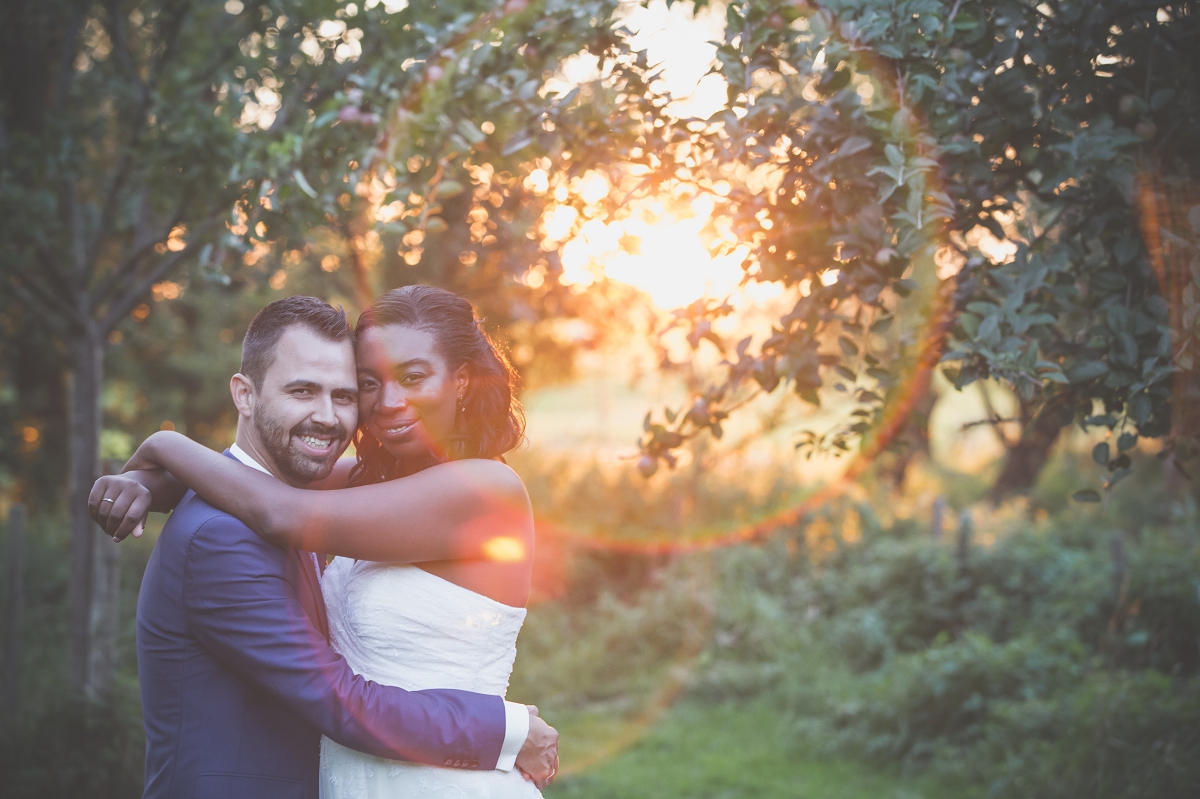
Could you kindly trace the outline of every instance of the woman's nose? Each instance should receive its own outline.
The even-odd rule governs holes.
[[[390,381],[384,385],[381,400],[381,404],[385,407],[391,409],[401,409],[407,406],[407,398],[406,394],[400,385],[394,381]]]

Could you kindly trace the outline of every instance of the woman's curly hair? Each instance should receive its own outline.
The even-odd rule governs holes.
[[[523,437],[525,419],[515,392],[517,379],[516,372],[495,342],[486,334],[469,301],[449,291],[426,285],[410,285],[387,291],[362,313],[355,328],[356,337],[369,328],[396,325],[427,331],[433,336],[435,346],[452,372],[466,363],[470,377],[469,387],[457,416],[453,434],[440,442],[428,465],[444,460],[471,458],[498,458],[515,447]],[[387,481],[414,471],[411,464],[400,464],[361,423],[354,438],[358,461],[351,473],[350,484],[355,485]]]

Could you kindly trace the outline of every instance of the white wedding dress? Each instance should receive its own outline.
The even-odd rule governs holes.
[[[416,567],[383,564],[338,557],[327,567],[321,580],[333,646],[357,673],[376,682],[412,690],[450,688],[505,696],[516,652],[516,639],[527,612],[496,601]],[[541,793],[517,771],[479,771],[434,767],[383,759],[352,750],[322,737],[320,799],[396,799],[412,797],[435,799],[536,799]]]

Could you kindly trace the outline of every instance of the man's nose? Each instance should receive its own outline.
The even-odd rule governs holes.
[[[315,423],[329,427],[333,427],[337,425],[339,421],[337,416],[334,411],[334,404],[331,395],[325,394],[320,397],[317,402],[311,413],[311,420]]]

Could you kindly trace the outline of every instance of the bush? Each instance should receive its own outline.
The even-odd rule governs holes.
[[[0,731],[0,772],[3,776],[2,796],[13,799],[75,799],[82,796],[91,799],[123,799],[139,796],[143,788],[144,736],[139,704],[127,698],[118,698],[100,704],[77,700],[60,701],[34,715],[10,720]]]
[[[811,622],[799,614],[784,689],[796,717],[802,747],[896,762],[910,769],[928,769],[971,786],[989,785],[991,795],[1006,797],[1200,796],[1200,677],[1197,673],[1200,635],[1200,534],[1191,516],[1123,535],[1097,529],[1092,519],[1064,516],[1046,524],[1011,530],[991,546],[962,547],[888,530],[866,537],[860,546],[840,546],[829,558],[800,568]]]

